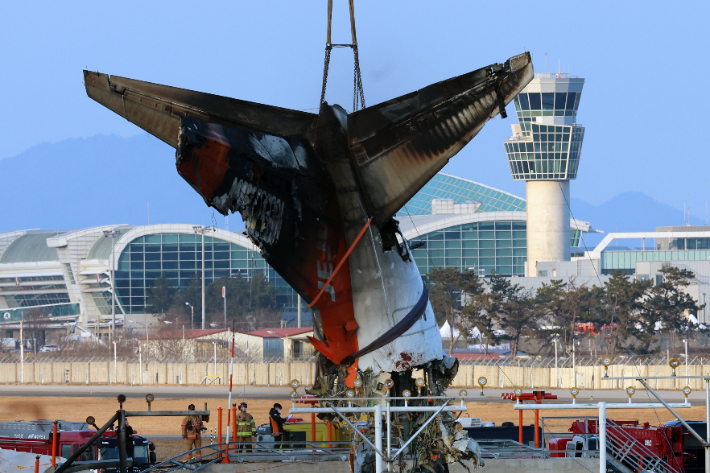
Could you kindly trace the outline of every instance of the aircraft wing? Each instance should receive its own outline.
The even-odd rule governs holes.
[[[84,82],[88,96],[173,147],[177,147],[181,117],[191,117],[225,125],[258,130],[278,136],[300,135],[308,138],[313,137],[317,115],[220,96],[99,73],[84,70]]]
[[[391,217],[458,152],[479,132],[485,123],[499,113],[534,78],[530,53],[525,53],[511,58],[502,65],[496,64],[434,84],[420,90],[356,112],[348,116],[348,138],[354,165],[374,224],[381,225]]]

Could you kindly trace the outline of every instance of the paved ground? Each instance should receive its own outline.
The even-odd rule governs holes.
[[[162,386],[158,385],[144,386],[122,386],[100,385],[95,386],[73,385],[2,385],[0,389],[0,396],[22,396],[31,397],[40,396],[63,397],[114,397],[121,392],[130,398],[144,398],[146,394],[151,393],[157,398],[184,399],[199,397],[209,399],[226,398],[228,389],[223,386]],[[233,395],[240,399],[284,400],[288,398],[291,391],[290,387],[245,386],[234,386]],[[622,390],[583,390],[577,398],[578,402],[626,402],[629,396]],[[500,396],[501,392],[511,392],[513,389],[485,389],[484,396],[480,400],[486,402],[511,402],[501,400]],[[684,396],[680,391],[660,391],[667,402],[683,402]],[[562,389],[555,389],[547,391],[558,396],[558,402],[571,402],[570,390]],[[637,402],[656,402],[651,394],[644,391],[638,390],[633,399]],[[689,399],[695,405],[704,404],[706,396],[703,391],[691,392]],[[469,395],[474,396],[480,393],[480,389],[472,387],[467,389]],[[455,396],[460,389],[451,389],[448,394]]]

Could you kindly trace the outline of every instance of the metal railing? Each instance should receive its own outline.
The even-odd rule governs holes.
[[[682,459],[675,459],[680,462],[675,468],[642,443],[628,433],[620,426],[610,420],[607,420],[607,451],[619,462],[626,466],[633,471],[645,471],[659,473],[682,473]]]
[[[140,473],[148,473],[155,470],[164,473],[168,473],[183,468],[193,471],[198,471],[214,463],[224,461],[225,451],[229,447],[229,463],[285,462],[292,463],[298,462],[329,461],[339,461],[344,462],[348,460],[352,443],[340,441],[286,441],[282,442],[251,442],[246,444],[228,443],[211,444],[190,450],[182,453],[162,462],[154,464]],[[193,457],[199,453],[202,457],[187,460],[188,457]]]

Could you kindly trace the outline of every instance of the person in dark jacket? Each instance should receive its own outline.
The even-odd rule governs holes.
[[[275,403],[273,407],[269,412],[270,422],[275,443],[274,448],[279,449],[283,448],[283,443],[285,440],[285,435],[283,427],[283,424],[289,420],[292,416],[290,415],[286,418],[282,418],[280,414],[281,414],[282,407],[279,403]]]
[[[127,418],[125,421],[125,432],[124,434],[126,450],[126,458],[133,458],[134,452],[134,440],[133,435],[135,431],[129,424]]]

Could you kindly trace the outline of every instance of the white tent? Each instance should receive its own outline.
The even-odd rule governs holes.
[[[448,322],[447,320],[442,327],[440,329],[440,333],[442,338],[445,339],[450,339],[452,335],[452,331],[451,327]],[[455,327],[453,330],[453,337],[456,338],[459,336],[459,332]]]

